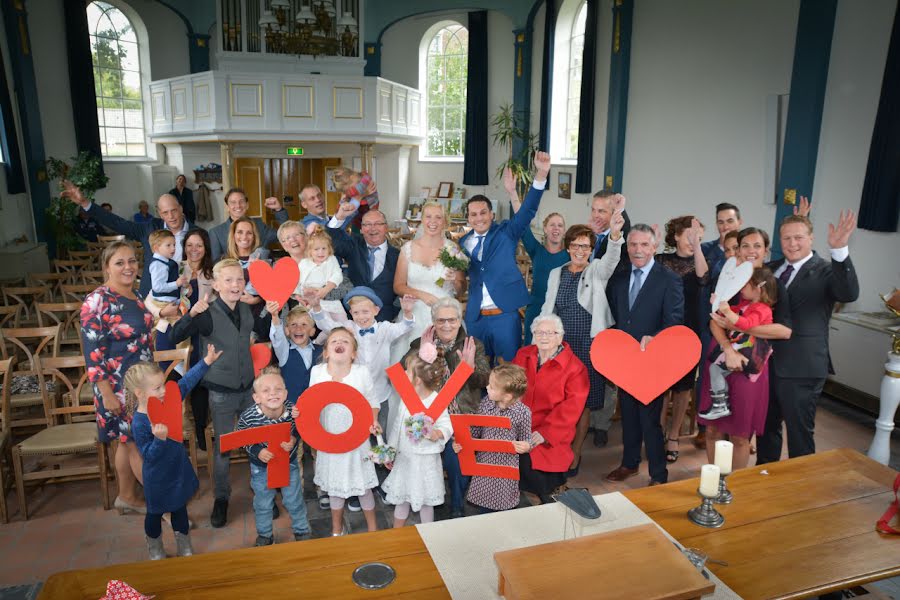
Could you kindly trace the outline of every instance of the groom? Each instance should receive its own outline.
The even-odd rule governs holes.
[[[550,155],[544,152],[537,152],[533,161],[536,171],[532,185],[519,211],[508,220],[499,224],[495,223],[491,200],[482,195],[473,196],[466,204],[467,219],[472,230],[460,239],[460,244],[470,257],[469,274],[469,297],[466,308],[465,320],[468,333],[483,342],[486,354],[494,361],[498,357],[511,362],[521,344],[522,324],[518,310],[529,302],[528,291],[516,261],[516,249],[520,239],[535,217],[550,168]]]

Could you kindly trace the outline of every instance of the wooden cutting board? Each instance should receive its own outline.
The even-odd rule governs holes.
[[[713,592],[715,585],[700,574],[697,570],[669,539],[653,523],[569,540],[495,553],[494,557],[499,569],[499,594],[510,600],[584,598],[660,600],[692,600]]]

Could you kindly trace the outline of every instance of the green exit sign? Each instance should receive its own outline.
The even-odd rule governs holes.
[[[286,147],[286,155],[291,156],[300,156],[304,154],[304,149],[301,147]]]

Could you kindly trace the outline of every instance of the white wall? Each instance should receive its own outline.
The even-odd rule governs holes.
[[[418,75],[419,69],[418,49],[423,36],[430,27],[439,21],[454,20],[466,26],[469,21],[466,13],[452,14],[442,13],[438,16],[423,15],[406,19],[390,27],[382,37],[382,77],[416,88],[419,87]],[[509,18],[496,11],[488,11],[488,95],[489,117],[497,111],[500,105],[513,102],[514,48],[513,26]],[[505,158],[500,148],[490,147],[488,154],[488,172],[491,184],[484,186],[463,186],[463,162],[429,161],[419,160],[419,149],[414,147],[410,153],[410,162],[408,188],[410,194],[417,195],[422,186],[436,190],[440,181],[452,181],[455,187],[465,187],[467,197],[477,194],[484,194],[496,201],[505,198],[502,186],[495,176],[495,169]],[[507,211],[505,204],[494,208],[505,215]]]
[[[859,6],[850,0],[840,0],[838,7],[826,92],[813,198],[812,218],[815,229],[815,248],[822,253],[827,251],[828,224],[835,222],[842,208],[858,209],[865,175],[872,133],[879,100],[894,13],[897,7],[897,0],[869,0],[864,11],[858,10]],[[890,291],[900,285],[900,234],[857,230],[851,240],[851,254],[860,279],[861,293],[858,301],[848,306],[848,310],[881,310],[882,304],[876,293]]]

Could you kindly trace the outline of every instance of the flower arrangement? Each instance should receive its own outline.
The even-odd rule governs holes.
[[[445,245],[441,251],[439,257],[441,264],[448,269],[452,269],[463,272],[467,271],[469,266],[469,259],[455,243],[451,245]],[[435,282],[439,287],[443,287],[445,282],[444,278],[442,277]]]
[[[371,447],[367,454],[366,459],[376,464],[386,465],[394,462],[397,453],[396,449],[386,444],[382,436],[378,433],[377,438],[377,445]]]
[[[404,421],[404,431],[408,438],[412,443],[417,444],[430,435],[433,429],[434,423],[433,419],[423,413],[417,413],[408,417]]]

